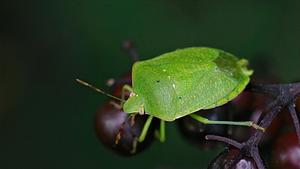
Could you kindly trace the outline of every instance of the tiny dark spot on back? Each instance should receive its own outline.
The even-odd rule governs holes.
[[[155,81],[158,83],[161,81],[159,80]]]
[[[177,98],[182,99],[182,97],[180,96]]]

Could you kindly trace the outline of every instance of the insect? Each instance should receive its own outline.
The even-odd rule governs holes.
[[[232,121],[213,121],[192,113],[199,110],[210,109],[220,106],[230,101],[243,91],[248,83],[253,72],[247,68],[248,61],[244,59],[239,59],[233,55],[222,50],[205,47],[191,47],[173,51],[145,61],[139,61],[135,62],[132,68],[132,87],[128,85],[123,85],[122,95],[121,99],[111,95],[83,81],[77,79],[78,82],[108,96],[121,101],[121,105],[124,111],[130,114],[148,114],[149,116],[138,139],[141,143],[144,140],[153,117],[161,119],[160,125],[159,138],[163,142],[165,139],[165,121],[173,121],[184,116],[188,115],[200,122],[206,124],[218,124],[233,125],[250,126],[263,131],[265,129],[250,121],[244,121],[240,122]],[[124,92],[130,92],[129,98],[125,101],[124,96]]]

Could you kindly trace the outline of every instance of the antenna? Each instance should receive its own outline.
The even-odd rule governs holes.
[[[117,100],[123,102],[125,102],[125,100],[114,96],[110,94],[109,94],[106,92],[86,82],[82,80],[78,79],[76,79],[77,82],[82,85],[90,88],[97,92],[98,92],[105,95],[109,97]]]

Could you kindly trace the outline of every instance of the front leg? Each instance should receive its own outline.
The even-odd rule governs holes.
[[[153,118],[153,116],[149,115],[145,123],[141,133],[138,139],[139,142],[143,142],[146,136],[151,123]]]
[[[140,115],[145,115],[144,105],[141,105],[138,112]]]
[[[133,92],[133,91],[132,87],[126,84],[122,87],[121,97],[123,101],[124,99],[125,101],[125,96],[126,92],[134,93]]]
[[[133,92],[133,88],[132,90],[131,86],[127,85],[125,85],[122,87],[121,96],[122,102],[119,104],[113,101],[110,102],[110,104],[114,106],[114,107],[118,109],[122,109],[123,107],[124,102],[125,104],[125,96],[126,92],[130,91],[128,92],[132,93]]]

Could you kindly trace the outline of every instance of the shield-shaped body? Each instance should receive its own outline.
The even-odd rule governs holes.
[[[167,53],[149,60],[136,62],[133,66],[132,71],[132,85],[135,96],[127,100],[124,105],[124,110],[133,111],[130,107],[135,104],[139,104],[143,107],[145,112],[163,120],[172,121],[176,119],[187,115],[202,109],[210,109],[224,104],[236,97],[245,87],[249,81],[249,77],[253,72],[247,69],[247,60],[243,59],[240,60],[231,54],[217,49],[201,47],[194,47],[182,49]]]

